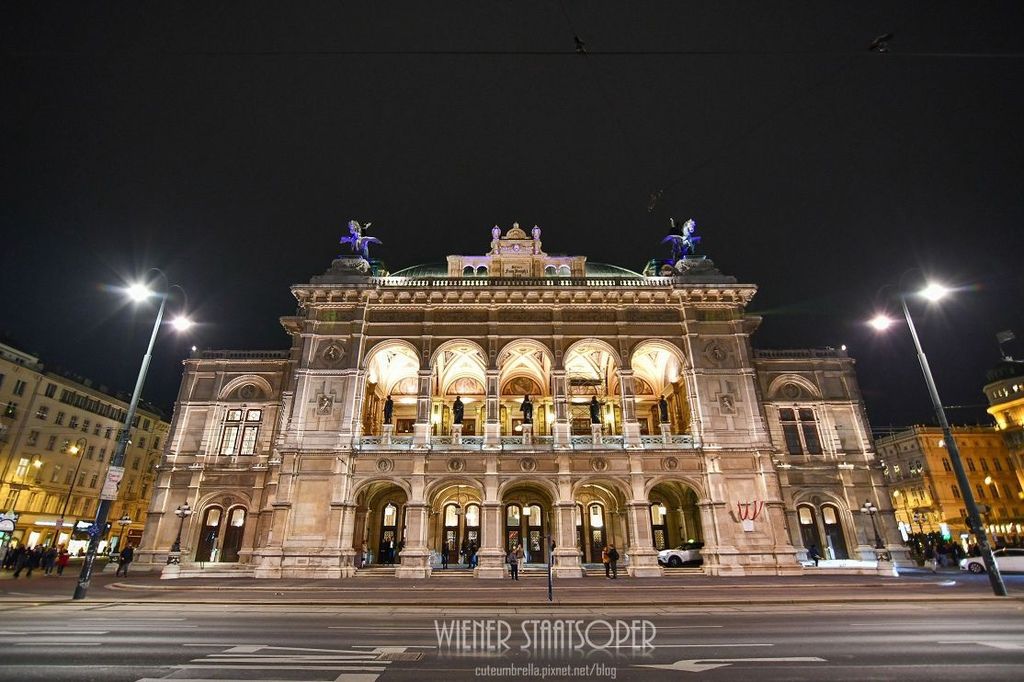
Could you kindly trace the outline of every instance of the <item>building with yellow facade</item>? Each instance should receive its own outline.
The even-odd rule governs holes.
[[[30,546],[63,544],[74,554],[85,548],[89,539],[85,530],[92,525],[99,502],[99,494],[126,415],[128,402],[85,379],[68,377],[45,369],[37,356],[0,343],[0,501],[3,512],[18,515],[14,532],[2,534],[4,543],[15,542]],[[156,409],[139,407],[125,461],[125,475],[109,517],[111,528],[104,531],[101,550],[140,542],[153,486],[154,473],[170,426]]]

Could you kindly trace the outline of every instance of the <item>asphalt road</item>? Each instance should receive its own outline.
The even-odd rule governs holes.
[[[694,608],[656,606],[600,607],[443,608],[406,606],[266,605],[135,603],[9,603],[0,607],[1,680],[247,680],[306,680],[347,682],[492,679],[736,680],[756,677],[760,680],[1018,680],[1024,663],[1024,602],[981,600],[946,603],[747,605]],[[506,623],[509,631],[493,630],[489,642],[506,646],[497,654],[485,651],[484,630],[465,653],[450,638],[439,641],[436,624],[465,619]],[[617,619],[622,637],[633,618],[635,639],[617,647],[604,648]],[[558,631],[554,622],[579,621]]]

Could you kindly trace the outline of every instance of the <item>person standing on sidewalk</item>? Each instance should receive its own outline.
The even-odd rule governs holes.
[[[518,560],[516,556],[515,550],[509,550],[509,551],[506,557],[506,561],[509,566],[510,578],[516,581],[519,581],[518,572]]]
[[[118,560],[118,567],[115,573],[115,576],[120,576],[127,577],[128,573],[128,568],[134,557],[134,551],[133,546],[129,544],[120,554]]]
[[[601,559],[605,569],[606,579],[610,579],[611,576],[610,567],[609,548],[606,544],[602,550]]]
[[[522,571],[524,567],[525,557],[525,551],[522,543],[518,543],[516,547],[515,552],[517,567],[517,571]]]
[[[617,579],[617,562],[619,558],[619,554],[614,545],[610,545],[608,551],[608,557],[611,574],[611,579]]]
[[[50,575],[54,572],[58,552],[55,547],[51,547],[46,549],[43,555],[42,563],[42,567],[44,571],[44,575]]]
[[[57,575],[62,576],[65,568],[68,564],[70,559],[70,554],[66,548],[62,545],[59,549],[58,556],[56,561],[57,565]]]

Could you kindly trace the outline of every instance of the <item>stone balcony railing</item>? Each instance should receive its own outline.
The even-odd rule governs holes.
[[[563,277],[521,278],[485,277],[479,278],[386,276],[370,278],[371,284],[384,287],[409,287],[430,290],[449,288],[475,288],[510,287],[519,289],[528,287],[563,288],[583,287],[590,288],[622,287],[629,288],[659,288],[670,287],[675,280],[671,277],[622,278],[618,277],[570,278]]]
[[[501,436],[497,447],[488,450],[541,452],[555,450],[553,436],[534,436],[529,444],[525,443],[523,436]],[[380,436],[362,436],[353,443],[354,449],[362,451],[400,451],[413,449],[413,436],[393,436],[389,445],[384,443],[384,438]],[[596,444],[591,435],[574,435],[569,438],[569,450],[625,450],[624,438],[620,435],[603,435]],[[681,449],[693,449],[699,446],[690,435],[671,435],[666,439],[659,435],[645,435],[640,437],[642,449],[652,450]],[[463,436],[460,443],[454,443],[452,436],[431,436],[430,441],[430,451],[479,451],[484,449],[484,436]]]

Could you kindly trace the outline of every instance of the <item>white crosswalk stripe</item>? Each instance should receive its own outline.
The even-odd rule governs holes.
[[[330,649],[295,647],[284,647],[262,644],[223,644],[224,650],[206,655],[175,666],[175,671],[165,678],[142,678],[136,682],[154,682],[158,680],[188,680],[192,682],[375,682],[392,662],[391,658],[418,654],[406,654],[406,647],[385,646],[350,649]]]

